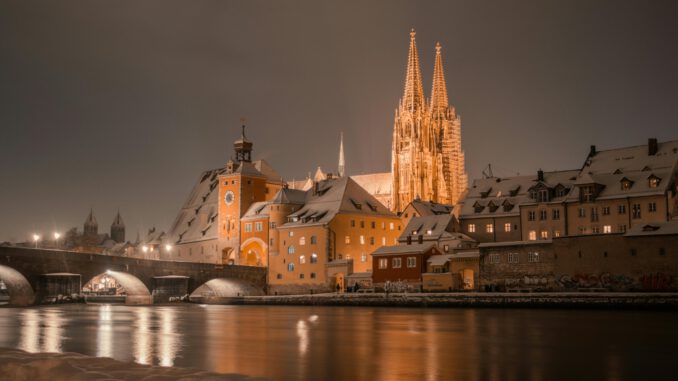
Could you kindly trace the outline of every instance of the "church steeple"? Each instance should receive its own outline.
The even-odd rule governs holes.
[[[92,210],[91,208],[88,216],[84,224],[84,230],[83,228],[84,236],[90,237],[95,236],[98,234],[98,224],[96,219],[93,214],[93,208]]]
[[[122,219],[119,210],[111,226],[110,230],[111,238],[116,242],[120,243],[125,241],[125,225]]]
[[[341,132],[340,135],[340,148],[339,153],[338,172],[338,176],[340,177],[344,177],[345,173],[345,161],[344,157],[343,136],[343,132]]]
[[[422,78],[415,38],[416,33],[413,28],[410,33],[410,41],[408,57],[408,63],[405,83],[404,94],[402,100],[402,106],[407,109],[413,109],[421,107],[424,103],[424,98]]]
[[[433,76],[431,98],[431,110],[435,112],[443,111],[449,106],[444,73],[441,52],[441,46],[439,42],[436,45],[436,55]]]
[[[234,141],[234,148],[236,155],[236,161],[241,162],[251,162],[251,155],[253,144],[252,142],[248,141],[245,135],[245,120],[241,118],[242,128],[241,139]]]

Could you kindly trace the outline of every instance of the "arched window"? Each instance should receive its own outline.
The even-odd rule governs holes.
[[[293,254],[295,253],[295,249],[294,245],[290,245],[289,247],[288,245],[288,254]]]
[[[293,272],[295,267],[294,264],[295,263],[289,263],[287,267],[288,271],[289,272]]]

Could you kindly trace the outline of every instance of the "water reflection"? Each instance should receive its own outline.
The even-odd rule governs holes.
[[[424,380],[431,381],[455,379],[471,380],[644,379],[671,379],[674,348],[678,335],[674,314],[645,312],[639,317],[637,313],[618,311],[465,310],[438,310],[350,308],[212,306],[134,307],[115,305],[75,305],[24,309],[0,309],[0,347],[11,347],[31,351],[76,352],[153,365],[190,367],[225,373],[238,373],[277,380],[364,380],[375,381]],[[634,373],[635,368],[642,369],[642,374]]]

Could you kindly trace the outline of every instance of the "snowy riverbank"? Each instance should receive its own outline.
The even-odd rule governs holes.
[[[115,381],[119,380],[124,381],[180,381],[200,380],[205,381],[266,381],[262,378],[255,378],[234,374],[219,374],[184,368],[172,368],[142,365],[117,361],[109,358],[97,358],[74,353],[29,353],[24,351],[11,349],[0,349],[0,380],[5,381]]]

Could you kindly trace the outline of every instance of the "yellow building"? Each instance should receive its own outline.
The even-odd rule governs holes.
[[[371,252],[384,245],[396,243],[402,229],[400,219],[349,177],[341,177],[315,182],[313,187],[306,192],[304,203],[300,206],[292,204],[294,196],[290,197],[292,190],[287,189],[279,193],[287,192],[288,203],[275,205],[291,210],[297,209],[286,217],[285,223],[275,225],[277,237],[273,237],[269,247],[277,246],[277,251],[269,251],[269,293],[293,293],[334,290],[337,284],[344,286],[346,277],[356,273],[370,273],[372,269]],[[275,204],[270,203],[269,208]]]

